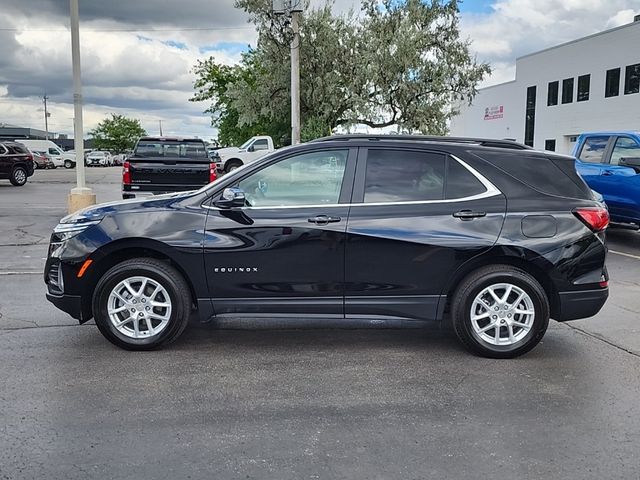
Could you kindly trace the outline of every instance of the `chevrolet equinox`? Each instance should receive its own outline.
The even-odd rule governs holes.
[[[550,318],[562,321],[594,316],[608,297],[605,233],[609,218],[607,210],[575,171],[574,158],[534,150],[511,141],[441,137],[352,135],[323,138],[306,144],[282,149],[237,170],[196,191],[98,205],[63,218],[52,233],[44,275],[49,301],[83,323],[93,318],[106,339],[127,350],[149,350],[168,344],[182,333],[194,311],[203,323],[218,316],[271,317],[370,318],[449,322],[462,344],[474,353],[493,358],[517,357],[535,347],[544,335]]]

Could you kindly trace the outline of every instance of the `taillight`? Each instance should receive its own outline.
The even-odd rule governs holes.
[[[605,229],[609,223],[609,214],[607,209],[603,207],[581,207],[573,210],[573,213],[588,227],[595,232],[599,232]]]
[[[129,161],[125,161],[123,164],[122,177],[123,184],[129,185],[131,182],[130,165]]]
[[[216,167],[216,164],[214,163],[210,163],[209,176],[209,184],[217,179]]]

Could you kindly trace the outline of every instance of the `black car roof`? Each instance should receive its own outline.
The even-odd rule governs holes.
[[[388,135],[351,134],[347,135],[337,135],[319,138],[308,143],[326,142],[335,141],[355,141],[362,142],[366,141],[377,142],[383,141],[390,142],[415,143],[457,144],[461,146],[472,146],[498,148],[502,148],[516,150],[531,150],[532,148],[528,146],[512,140],[507,140],[467,137],[432,136],[424,135]]]

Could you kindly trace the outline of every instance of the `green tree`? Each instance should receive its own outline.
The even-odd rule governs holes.
[[[476,60],[469,51],[469,41],[460,38],[458,0],[363,0],[360,16],[350,12],[340,16],[334,14],[329,3],[310,11],[307,3],[301,23],[301,108],[303,137],[308,139],[327,134],[337,127],[363,124],[377,128],[397,125],[404,131],[431,134],[446,134],[448,120],[457,113],[455,106],[461,101],[471,102],[476,93],[476,86],[490,71],[489,66]],[[222,67],[212,58],[198,64],[195,100],[210,101],[214,125],[235,131],[279,125],[288,133],[290,114],[290,78],[289,45],[291,39],[286,17],[272,15],[270,0],[236,0],[236,5],[248,12],[258,31],[257,47],[244,55],[240,64],[229,68],[234,72],[221,82],[217,78]]]
[[[95,147],[98,149],[108,150],[118,154],[134,148],[135,143],[140,137],[148,134],[141,125],[139,120],[128,118],[122,115],[115,114],[111,114],[111,118],[107,118],[100,122],[97,127],[90,131],[89,135],[93,138]]]

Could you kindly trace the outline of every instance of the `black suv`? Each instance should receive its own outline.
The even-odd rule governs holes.
[[[122,195],[123,199],[174,192],[198,189],[216,179],[216,165],[209,157],[205,143],[202,139],[192,138],[158,137],[142,137],[138,141],[132,154],[123,162],[122,189]]]
[[[62,219],[52,235],[44,275],[50,301],[83,323],[93,317],[105,338],[125,349],[146,350],[168,344],[180,335],[194,310],[203,323],[217,316],[366,318],[450,321],[463,344],[477,354],[492,357],[514,357],[532,349],[544,335],[550,317],[560,321],[595,316],[608,297],[605,234],[609,215],[575,171],[574,158],[536,151],[509,141],[403,136],[348,136],[328,138],[277,151],[195,192],[173,194],[146,200],[99,205]]]
[[[33,175],[35,167],[33,157],[27,148],[22,144],[15,142],[4,141],[0,143],[0,179],[7,179],[15,186],[23,186],[27,181],[28,177]]]

